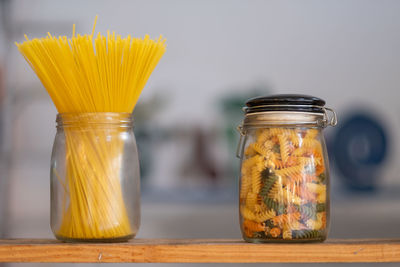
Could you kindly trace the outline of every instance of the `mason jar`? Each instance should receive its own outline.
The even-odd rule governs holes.
[[[325,101],[319,98],[305,95],[273,95],[249,99],[246,103],[244,120],[238,128],[241,136],[238,148],[237,155],[240,159],[239,208],[241,232],[245,241],[257,243],[264,242],[313,242],[324,241],[327,237],[330,213],[329,162],[323,133],[323,129],[328,126],[335,126],[337,122],[335,111],[325,107]]]
[[[69,242],[79,241],[88,242],[120,242],[128,240],[134,237],[138,230],[140,222],[140,175],[137,146],[133,132],[133,125],[131,113],[122,113],[100,112],[98,113],[63,113],[57,115],[57,131],[52,151],[50,176],[51,180],[51,228],[57,239]]]

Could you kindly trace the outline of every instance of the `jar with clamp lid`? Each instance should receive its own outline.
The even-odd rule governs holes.
[[[334,126],[338,123],[334,110],[325,107],[325,101],[319,98],[303,95],[273,95],[264,97],[259,97],[248,100],[244,109],[245,117],[238,129],[240,133],[240,141],[238,146],[237,155],[240,159],[239,205],[240,225],[243,237],[246,241],[258,243],[265,242],[320,242],[326,239],[329,227],[330,198],[329,193],[329,171],[327,151],[322,130],[328,126]]]

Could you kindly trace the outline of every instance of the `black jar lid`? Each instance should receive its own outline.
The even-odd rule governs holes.
[[[294,111],[303,112],[324,113],[325,100],[313,96],[297,94],[279,94],[275,95],[263,96],[252,98],[246,101],[246,106],[243,110],[247,113],[252,113],[270,111]]]

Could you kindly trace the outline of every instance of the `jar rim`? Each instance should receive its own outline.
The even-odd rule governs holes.
[[[327,126],[328,122],[328,118],[324,113],[320,113],[291,111],[271,111],[267,112],[248,113],[245,117],[243,123],[243,128],[247,129],[251,128],[268,127],[318,127],[323,128]]]
[[[109,125],[132,126],[133,122],[132,113],[124,112],[66,112],[64,113],[58,113],[56,117],[57,126],[64,126],[79,125],[83,124],[88,125]]]

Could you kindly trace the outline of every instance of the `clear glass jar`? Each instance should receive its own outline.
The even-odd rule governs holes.
[[[241,230],[244,240],[255,243],[266,242],[317,242],[326,240],[329,227],[330,206],[329,189],[329,171],[327,151],[322,130],[329,125],[334,126],[337,122],[335,113],[330,109],[324,107],[325,101],[315,97],[300,95],[273,95],[273,96],[253,98],[246,102],[245,117],[242,125],[238,127],[241,137],[238,148],[238,156],[241,160],[241,172],[239,186],[239,209]],[[331,111],[333,116],[329,117],[327,111]]]
[[[53,147],[51,162],[51,228],[57,239],[72,242],[76,241],[93,242],[120,242],[128,240],[134,237],[138,230],[140,222],[140,174],[137,148],[133,130],[132,118],[130,113],[65,113],[57,115],[57,132]]]

